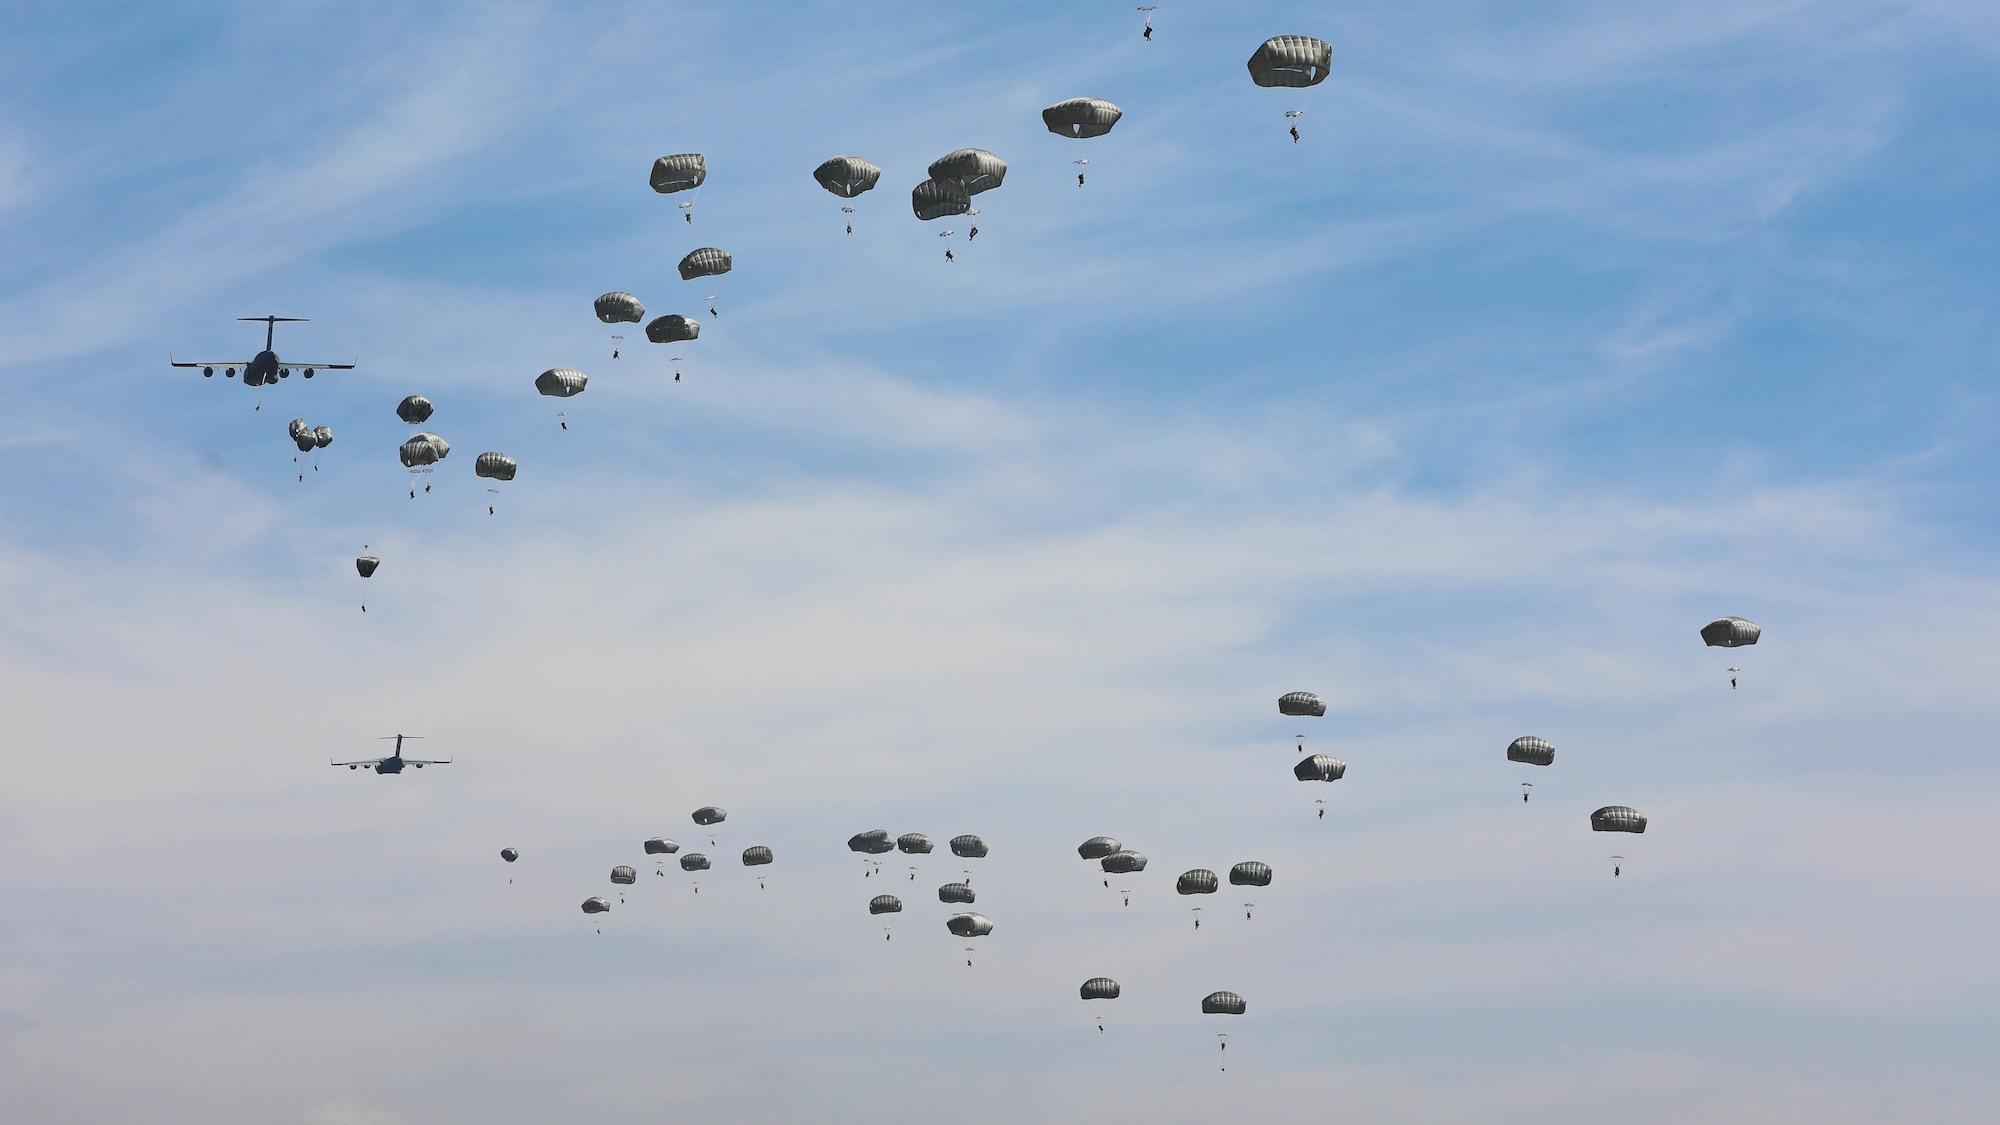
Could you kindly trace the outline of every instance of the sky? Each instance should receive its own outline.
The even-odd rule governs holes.
[[[1717,1122],[1979,1120],[2000,1103],[1996,840],[2000,517],[1994,474],[2000,9],[1966,0],[1160,4],[1150,43],[1131,4],[113,4],[0,10],[0,723],[0,1076],[9,1121],[418,1125],[441,1122],[1247,1120]],[[969,146],[1009,162],[978,216],[919,223],[904,202],[932,159]],[[256,390],[167,360],[248,358],[270,313],[281,356],[360,366]],[[1244,60],[1276,33],[1330,41],[1332,75],[1309,92],[1255,87]],[[607,289],[703,322],[699,341],[660,347],[590,316]],[[395,403],[420,392],[454,453],[428,475],[404,470]],[[1083,95],[1124,108],[1107,138],[1056,138],[1038,110]],[[809,173],[842,152],[885,170],[850,218]],[[335,768],[402,732],[445,765],[392,777]],[[691,220],[644,181],[654,157],[705,153]],[[1272,886],[1183,899],[1177,872],[1269,862]],[[928,833],[940,850],[866,866],[843,842],[864,829]],[[934,887],[969,873],[990,937],[951,937]],[[1150,856],[1146,872],[1108,880],[1074,848],[1105,833]],[[1764,626],[1756,648],[1706,650],[1699,626],[1729,613]],[[641,852],[656,834],[716,859],[700,881]],[[1349,764],[1332,786],[1294,781],[1299,739]],[[700,245],[734,254],[728,276],[683,283],[674,263]],[[1644,836],[1593,835],[1589,811],[1617,803],[1650,817]],[[619,863],[641,874],[606,916],[578,911]],[[539,397],[533,377],[561,365],[591,376],[578,398]],[[490,493],[470,463],[487,449],[515,456],[520,475]],[[333,445],[295,461],[290,419],[333,428]],[[1546,770],[1504,760],[1523,733],[1558,747]],[[1318,692],[1325,718],[1281,717],[1276,695]],[[1243,1017],[1199,1014],[1220,988],[1247,999]],[[1124,995],[1087,1005],[1076,988],[1101,974]],[[944,853],[960,832],[989,842],[984,860]],[[736,855],[773,847],[762,888]]]

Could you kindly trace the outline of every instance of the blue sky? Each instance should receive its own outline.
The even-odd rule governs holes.
[[[1150,44],[1131,5],[792,5],[775,13],[682,5],[84,5],[0,14],[0,365],[12,403],[0,424],[0,645],[10,761],[0,820],[0,1079],[22,1120],[401,1125],[479,1119],[1151,1120],[1338,1113],[1354,1121],[1716,1121],[1973,1120],[1994,1103],[2000,981],[1992,956],[1995,651],[1993,74],[2000,16],[1976,3],[1161,5]],[[963,866],[937,855],[879,877],[911,904],[885,942],[847,836],[875,827],[989,839],[973,880],[996,927],[966,965],[932,892]],[[728,807],[709,880],[645,875],[597,935],[575,906],[657,833],[709,850],[689,811]],[[279,351],[362,368],[258,391],[166,367],[167,356],[247,355],[263,313],[313,318],[279,330]],[[968,145],[1010,162],[976,221],[916,222],[906,200],[931,159]],[[705,322],[699,342],[612,347],[589,302],[612,288]],[[1243,60],[1281,32],[1330,40],[1334,74],[1308,96],[1252,86]],[[1196,931],[1173,874],[1253,857],[1277,870],[1249,919],[1219,894]],[[394,403],[427,394],[454,452],[412,501]],[[455,764],[396,779],[326,769],[401,729]],[[885,169],[849,236],[811,168],[848,151]],[[1079,144],[1046,133],[1038,109],[1083,94],[1125,108],[1111,136]],[[1152,856],[1126,907],[1072,848],[1102,832]],[[707,154],[692,224],[644,184],[654,156]],[[1525,807],[1503,748],[1527,732],[1559,747]],[[1297,732],[1351,769],[1319,793],[1290,779]],[[1704,651],[1695,630],[1726,612],[1765,624],[1756,649]],[[1609,802],[1648,812],[1650,832],[1609,847],[1585,818]],[[337,432],[301,483],[283,427],[295,416]],[[720,286],[678,280],[673,263],[702,244],[736,255]],[[1224,1073],[1201,995],[1242,992]],[[1074,989],[1096,974],[1125,985],[1102,1034]],[[535,396],[533,376],[561,364],[592,376],[576,400]],[[1303,687],[1330,701],[1324,720],[1281,719],[1273,697]],[[522,464],[497,497],[470,470],[491,448]],[[762,891],[732,857],[757,842],[778,853]],[[385,561],[365,591],[350,562],[366,546]]]

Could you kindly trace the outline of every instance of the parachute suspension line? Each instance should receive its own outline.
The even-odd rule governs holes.
[[[567,419],[569,411],[558,411],[555,416],[559,419],[561,430],[567,431]]]
[[[692,212],[698,200],[703,185],[698,185],[689,191],[688,198],[678,202],[677,206],[683,218],[685,224],[692,224]]]
[[[620,347],[615,344],[612,356],[614,360],[620,358]],[[610,338],[614,341],[622,341],[625,337],[621,334],[613,334]]]
[[[846,234],[850,237],[853,233],[852,217],[856,212],[856,208],[851,205],[844,205],[839,209],[848,217],[846,223]]]
[[[971,957],[974,951],[974,947],[964,947],[964,951],[967,955],[966,966],[971,968],[973,964]]]
[[[1246,911],[1246,920],[1251,920],[1252,916],[1252,908],[1254,907],[1254,903],[1247,902],[1243,904]]]
[[[680,382],[682,373],[679,366],[683,361],[683,357],[678,356],[670,357],[670,361],[675,365],[674,378],[674,382]]]
[[[1323,82],[1306,88],[1305,96],[1301,100],[1297,108],[1286,111],[1285,115],[1290,123],[1290,133],[1294,144],[1299,143],[1300,139],[1298,125],[1309,108]]]
[[[1197,932],[1200,929],[1201,921],[1199,916],[1202,908],[1198,906],[1192,908],[1193,914],[1194,928]]]

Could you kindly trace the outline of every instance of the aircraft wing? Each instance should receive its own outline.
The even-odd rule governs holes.
[[[334,762],[330,761],[330,765],[337,767],[344,766],[350,767],[365,766],[373,767],[389,759],[384,758],[379,758],[375,759],[349,762]]]
[[[357,364],[352,363],[346,364],[300,362],[282,358],[280,362],[283,367],[296,369],[301,368],[320,370],[351,370],[356,368]]]
[[[450,764],[452,760],[448,759],[442,760],[432,760],[414,759],[405,757],[401,760],[406,764],[411,765],[446,764]]]
[[[189,368],[213,367],[236,368],[247,368],[250,361],[177,361],[170,358],[170,366]]]

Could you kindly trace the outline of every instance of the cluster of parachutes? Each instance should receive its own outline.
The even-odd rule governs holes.
[[[294,418],[289,425],[289,433],[299,452],[308,452],[329,446],[332,442],[334,436],[330,427],[325,426],[311,427],[301,418]]]
[[[680,843],[665,837],[652,837],[642,842],[641,849],[646,856],[677,856],[677,864],[684,873],[695,874],[712,869],[712,862],[707,854],[693,851],[682,853]],[[741,851],[740,862],[745,868],[759,868],[774,864],[774,850],[767,845],[752,845]],[[693,822],[705,828],[722,823],[727,819],[727,811],[715,806],[703,806],[692,813]],[[638,871],[633,865],[621,864],[610,869],[609,882],[618,887],[632,886],[638,882]],[[581,911],[586,915],[597,915],[611,912],[613,905],[606,896],[592,895],[582,900]],[[518,850],[507,846],[500,851],[501,859],[511,864],[519,858]],[[666,860],[655,860],[656,875],[665,876]],[[693,893],[700,894],[699,878],[691,881]],[[764,875],[756,874],[759,889],[765,888]],[[619,903],[625,903],[625,892],[619,890]]]
[[[871,829],[853,835],[847,842],[848,849],[865,857],[899,852],[912,857],[933,853],[934,843],[926,834],[911,832],[892,838],[885,829]],[[945,920],[945,929],[955,937],[970,938],[988,936],[993,930],[993,923],[982,914],[970,911],[952,912]],[[952,854],[963,859],[983,859],[990,853],[987,845],[979,836],[967,834],[953,837],[947,844]],[[945,883],[937,889],[937,897],[942,904],[971,905],[977,897],[970,884],[968,880]],[[904,910],[900,896],[884,893],[870,898],[867,908],[871,916],[899,914]],[[880,863],[870,860],[864,870],[864,877],[872,877],[880,871]],[[884,925],[884,939],[892,940],[891,928]],[[910,881],[916,881],[917,867],[910,866]]]
[[[1732,649],[1758,644],[1762,627],[1744,618],[1730,616],[1711,621],[1698,632],[1705,646]],[[1625,804],[1600,807],[1588,815],[1592,832],[1644,834],[1649,818]],[[1523,735],[1512,740],[1504,750],[1507,761],[1540,769],[1550,767],[1555,759],[1556,748],[1549,740],[1533,735]],[[1294,767],[1294,776],[1301,781],[1336,781],[1345,775],[1346,763],[1327,755],[1308,755]],[[1300,691],[1283,694],[1278,702],[1281,715],[1324,717],[1326,704],[1313,693]],[[1522,802],[1527,804],[1534,782],[1522,780]],[[1613,856],[1615,877],[1622,875],[1622,856]],[[1738,667],[1729,668],[1731,689],[1737,688]]]

